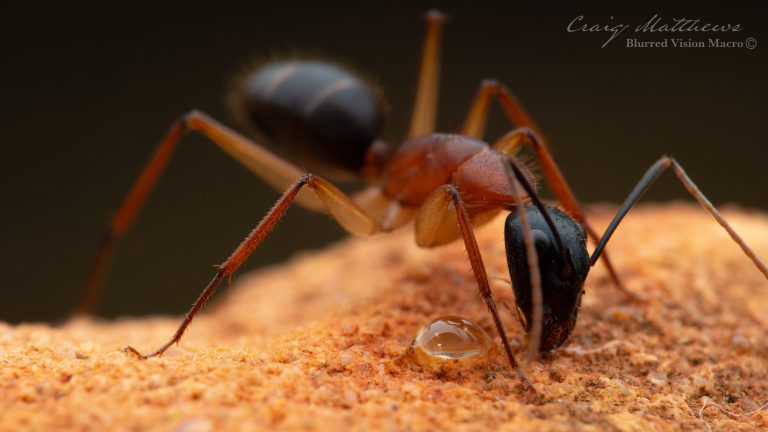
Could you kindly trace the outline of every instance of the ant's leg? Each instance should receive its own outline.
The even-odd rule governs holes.
[[[533,388],[525,376],[510,347],[506,333],[494,301],[480,252],[472,227],[471,219],[458,189],[453,185],[443,185],[432,193],[416,215],[415,224],[415,232],[417,244],[427,247],[435,244],[445,224],[446,213],[450,213],[448,205],[453,204],[460,233],[463,238],[473,272],[481,295],[491,314],[506,353],[511,365],[521,380],[526,389],[533,392]],[[520,213],[525,238],[526,250],[532,286],[534,293],[534,305],[538,299],[539,322],[538,337],[534,331],[532,340],[538,340],[541,336],[541,281],[538,264],[538,256],[536,252],[526,213],[523,209]],[[516,181],[512,181],[518,201],[523,203],[523,198]],[[538,350],[537,342],[532,349]]]
[[[537,125],[510,91],[503,85],[494,80],[483,80],[471,104],[469,112],[462,127],[461,134],[477,138],[482,139],[485,133],[490,101],[493,96],[497,97],[511,122],[518,127],[528,127],[538,132],[541,137],[543,135]]]
[[[587,229],[588,225],[578,202],[549,151],[549,147],[535,123],[527,114],[518,101],[504,85],[492,80],[486,80],[482,82],[462,129],[462,134],[479,138],[484,135],[490,100],[493,96],[497,97],[511,122],[518,127],[495,142],[494,149],[513,156],[517,154],[524,143],[532,143],[535,154],[544,172],[545,178],[560,202],[572,215],[578,221]],[[597,235],[592,235],[596,241]],[[591,227],[587,230],[594,232]]]
[[[190,323],[202,307],[213,294],[220,283],[226,277],[231,277],[241,265],[259,246],[276,225],[296,198],[302,188],[307,185],[322,201],[339,224],[346,230],[353,234],[360,235],[370,235],[380,231],[379,225],[354,204],[348,196],[326,181],[311,174],[304,174],[286,191],[259,223],[218,269],[217,273],[198,298],[171,339],[156,350],[146,355],[142,355],[132,347],[126,347],[125,351],[133,354],[142,359],[146,359],[162,354],[174,343],[178,343]]]
[[[483,139],[486,129],[490,99],[496,90],[498,84],[493,80],[485,80],[482,81],[480,86],[470,106],[470,109],[460,131],[461,134],[467,136],[479,139]]]
[[[419,208],[414,218],[414,229],[415,241],[418,246],[425,248],[429,248],[442,245],[456,239],[456,231],[458,224],[457,212],[448,211],[451,203],[451,196],[448,189],[449,185],[443,185],[433,191],[423,204]]]
[[[517,100],[505,86],[493,80],[483,80],[471,107],[462,129],[462,134],[478,138],[483,138],[488,112],[488,107],[491,97],[497,97],[511,122],[518,127],[501,138],[497,140],[493,147],[497,150],[510,155],[515,156],[525,142],[532,144],[536,156],[544,172],[545,178],[560,202],[572,215],[579,222],[584,226],[595,241],[599,238],[594,231],[587,223],[579,204],[550,153],[549,147],[535,123],[528,115]]]
[[[594,265],[601,255],[606,244],[626,214],[650,187],[653,183],[667,168],[671,167],[676,175],[685,187],[704,209],[708,211],[725,230],[764,275],[768,280],[768,268],[736,232],[698,188],[674,158],[664,156],[650,167],[630,194],[604,233],[590,259],[590,264]]]
[[[410,127],[408,134],[409,138],[431,134],[435,129],[438,96],[440,59],[440,45],[442,26],[446,17],[442,12],[432,10],[426,13],[427,29],[424,42],[421,64]]]
[[[86,288],[74,314],[89,314],[94,311],[105,281],[108,269],[116,251],[117,243],[127,231],[143,206],[148,196],[155,186],[173,154],[181,137],[188,130],[198,131],[206,135],[218,146],[278,190],[285,190],[298,178],[303,174],[301,170],[201,112],[192,110],[175,122],[136,181],[128,194],[112,217],[89,275]],[[325,211],[323,204],[316,196],[302,192],[295,200],[300,204],[315,211]]]
[[[540,135],[530,128],[526,127],[521,127],[506,134],[494,143],[493,148],[508,155],[516,155],[524,144],[530,144],[542,169],[545,179],[558,200],[573,218],[583,226],[588,235],[593,241],[597,242],[601,238],[587,220],[578,201],[566,181],[554,159]],[[631,299],[638,300],[637,296],[632,293],[625,287],[607,254],[603,260],[611,278],[618,289]]]

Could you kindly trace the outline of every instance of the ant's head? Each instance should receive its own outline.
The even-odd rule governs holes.
[[[542,287],[543,307],[543,324],[540,351],[547,351],[556,349],[566,341],[574,328],[583,290],[583,284],[589,269],[589,258],[586,248],[586,236],[582,227],[575,221],[559,209],[547,206],[546,210],[557,232],[553,233],[543,214],[534,205],[525,208],[537,254]],[[524,328],[529,332],[533,322],[532,287],[526,251],[523,229],[518,212],[511,212],[505,223],[505,246],[510,276],[515,294],[519,318]],[[561,239],[558,243],[556,235]]]

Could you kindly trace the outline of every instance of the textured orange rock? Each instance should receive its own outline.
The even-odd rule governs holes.
[[[142,350],[154,349],[171,335],[180,318],[126,319],[111,323],[82,319],[54,329],[45,325],[0,326],[0,430],[177,430],[181,431],[283,429],[345,430],[391,429],[422,430],[704,430],[703,419],[716,430],[751,430],[768,427],[768,409],[746,417],[730,417],[712,406],[698,416],[706,397],[739,414],[756,408],[768,399],[768,283],[707,213],[688,204],[639,208],[631,213],[608,248],[629,288],[647,299],[643,304],[631,304],[611,286],[603,267],[597,266],[589,277],[577,327],[567,347],[542,357],[527,373],[541,395],[528,399],[498,349],[482,362],[436,372],[420,370],[402,357],[418,327],[438,316],[452,314],[474,318],[494,336],[491,321],[479,299],[460,242],[433,251],[415,248],[410,231],[368,239],[350,239],[321,252],[301,255],[285,265],[241,277],[233,288],[194,322],[180,344],[161,358],[140,362],[120,351],[128,343]],[[513,304],[503,249],[501,217],[477,232],[498,301]],[[725,213],[762,258],[768,258],[768,216],[731,210]],[[515,347],[521,351],[524,338],[512,314],[501,308]],[[611,215],[597,208],[594,222],[603,227]]]

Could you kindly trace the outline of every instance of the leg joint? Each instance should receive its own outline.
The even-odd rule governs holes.
[[[536,131],[529,127],[525,126],[520,127],[515,130],[521,134],[525,136],[529,141],[531,141],[534,146],[537,146],[541,145],[542,141],[540,137]]]
[[[432,9],[427,11],[424,15],[424,19],[428,22],[436,22],[441,23],[445,22],[448,18],[447,14],[437,9]]]
[[[200,111],[193,109],[181,115],[177,122],[181,126],[185,132],[191,129],[195,129],[199,121],[204,117]]]
[[[457,186],[456,186],[452,184],[448,184],[447,183],[446,188],[450,196],[455,200],[461,200],[460,192]]]
[[[501,86],[501,85],[498,80],[491,78],[486,78],[488,79],[483,79],[481,83],[481,87],[484,89],[488,89],[496,93]]]
[[[300,186],[309,185],[311,188],[315,183],[317,178],[314,174],[310,173],[305,173],[300,177],[298,178],[296,182],[298,186]]]

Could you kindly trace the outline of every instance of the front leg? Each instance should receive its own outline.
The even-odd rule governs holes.
[[[464,242],[474,276],[481,296],[491,315],[512,369],[516,372],[527,391],[535,392],[534,388],[526,377],[509,344],[508,338],[496,306],[478,245],[473,231],[471,219],[457,187],[449,184],[440,187],[433,192],[422,206],[416,216],[415,225],[415,234],[417,242],[420,246],[430,246],[436,243],[446,226],[446,218],[451,213],[455,213],[455,219],[447,219],[448,221],[455,220]],[[540,300],[541,296],[541,285],[538,269],[537,255],[535,251],[529,225],[526,217],[524,222],[527,229],[525,238],[531,265],[532,285],[534,291],[538,291]],[[455,211],[449,209],[452,203]],[[519,191],[518,196],[522,202]]]
[[[545,179],[560,203],[584,228],[591,239],[595,242],[599,241],[599,236],[589,223],[575,195],[570,188],[553,157],[549,145],[540,129],[528,114],[520,103],[505,85],[493,80],[484,80],[481,85],[472,103],[461,132],[462,134],[482,139],[485,133],[489,105],[492,98],[497,98],[510,122],[518,127],[495,142],[493,147],[497,150],[515,157],[523,144],[531,144],[538,162],[542,169]],[[607,254],[603,260],[611,278],[618,289],[631,299],[638,300],[637,296],[633,294],[625,287]]]
[[[494,149],[514,157],[523,145],[530,145],[541,167],[547,183],[557,198],[559,202],[566,210],[585,230],[588,235],[596,244],[600,238],[596,231],[590,224],[578,201],[564,177],[548,148],[539,134],[527,127],[520,127],[509,132],[497,140],[493,145]],[[638,297],[626,288],[618,274],[612,262],[606,254],[604,258],[604,263],[615,286],[625,295],[635,301],[639,301]]]

